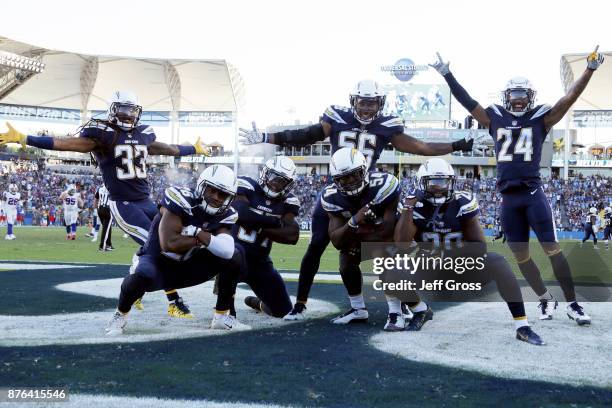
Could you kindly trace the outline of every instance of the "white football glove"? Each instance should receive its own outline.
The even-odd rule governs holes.
[[[258,130],[254,121],[252,123],[253,130],[249,130],[242,128],[239,129],[239,135],[240,139],[239,140],[241,144],[245,145],[249,145],[263,143],[267,143],[267,138],[265,133]]]
[[[449,62],[444,62],[439,52],[436,52],[438,59],[439,60],[433,63],[428,65],[432,67],[443,76],[449,73],[450,73],[449,64]]]
[[[599,45],[597,45],[595,49],[587,58],[587,68],[592,70],[594,71],[596,70],[603,64],[604,60],[604,55],[600,53],[597,52],[599,47]]]

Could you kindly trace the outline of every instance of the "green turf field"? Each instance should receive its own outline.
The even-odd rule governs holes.
[[[111,252],[97,252],[97,243],[93,243],[84,234],[88,231],[80,228],[76,241],[65,241],[65,229],[57,227],[46,228],[38,227],[15,228],[17,239],[13,241],[3,241],[0,245],[0,260],[30,260],[122,264],[129,263],[133,254],[137,249],[137,245],[130,239],[124,239],[120,230],[114,228],[113,243],[116,249]],[[612,283],[612,251],[601,250],[595,251],[590,243],[581,248],[576,241],[563,241],[562,246],[577,282],[597,282]],[[296,246],[274,245],[272,252],[272,258],[278,270],[299,270],[301,259],[307,247],[309,238],[307,234],[303,234]],[[533,242],[531,252],[536,264],[540,267],[544,280],[555,280],[550,264],[537,242]],[[320,271],[338,271],[338,254],[330,244],[322,258]],[[499,242],[493,242],[488,245],[491,251],[499,252],[508,258],[516,274],[520,273],[507,246]]]

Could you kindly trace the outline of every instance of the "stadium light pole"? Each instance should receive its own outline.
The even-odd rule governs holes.
[[[569,128],[570,124],[570,117],[572,114],[572,108],[566,113],[565,120],[564,143],[564,152],[563,179],[568,181],[569,177],[569,165],[570,143],[570,132]]]
[[[235,174],[238,174],[238,156],[239,158],[238,149],[239,145],[238,138],[238,104],[236,98],[234,85],[227,61],[225,61],[226,70],[230,84],[231,91],[234,104],[233,120],[234,142],[234,150],[233,165]]]

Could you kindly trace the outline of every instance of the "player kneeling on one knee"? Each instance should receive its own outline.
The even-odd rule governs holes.
[[[529,327],[519,286],[507,261],[500,255],[486,252],[486,245],[483,231],[478,221],[479,207],[476,198],[466,193],[454,191],[455,175],[453,167],[442,159],[435,158],[427,161],[419,169],[417,175],[417,190],[404,199],[400,208],[401,215],[396,226],[394,240],[398,243],[410,243],[414,241],[418,242],[418,250],[414,257],[426,259],[441,258],[444,264],[459,257],[472,258],[474,267],[459,274],[455,269],[445,269],[434,262],[432,268],[419,268],[410,278],[419,289],[424,281],[449,281],[478,283],[481,287],[494,279],[502,298],[506,301],[515,323],[517,339],[538,345],[544,344],[538,335]],[[389,316],[385,331],[399,331],[404,330],[399,298],[401,294],[387,293],[389,308]],[[413,309],[414,316],[406,328],[412,331],[419,330],[427,321],[432,319],[433,313],[429,307],[420,302],[418,311]]]
[[[229,314],[241,266],[244,261],[240,253],[236,251],[231,230],[238,218],[238,214],[230,205],[236,194],[237,188],[237,180],[233,171],[227,167],[219,165],[213,165],[204,170],[198,180],[195,190],[171,187],[166,189],[159,212],[154,218],[148,239],[144,246],[135,273],[126,277],[123,281],[117,310],[107,328],[107,334],[121,334],[126,324],[127,315],[133,303],[147,292],[159,290],[170,287],[178,289],[197,285],[212,279],[218,274],[218,295],[211,329],[231,329],[239,323]]]

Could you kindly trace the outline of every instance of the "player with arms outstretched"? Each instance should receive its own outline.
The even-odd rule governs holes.
[[[558,123],[585,89],[594,72],[603,62],[603,55],[596,50],[587,56],[587,68],[565,95],[554,106],[544,105],[534,106],[536,91],[528,80],[522,77],[512,78],[505,87],[502,97],[502,105],[492,105],[485,109],[467,93],[450,72],[448,62],[444,62],[438,53],[438,61],[432,65],[446,80],[454,97],[481,125],[488,129],[494,140],[497,163],[497,187],[502,196],[501,211],[501,221],[510,247],[525,278],[540,299],[541,320],[552,319],[551,309],[556,308],[557,303],[543,283],[540,272],[529,254],[529,228],[533,229],[542,247],[548,256],[568,304],[566,311],[569,318],[581,325],[590,323],[591,319],[577,302],[569,265],[558,243],[553,213],[543,189],[539,171],[542,148],[545,138],[554,125]]]
[[[193,146],[179,145],[170,145],[157,141],[153,128],[148,125],[139,123],[142,109],[135,94],[129,91],[115,91],[110,99],[106,120],[92,120],[80,129],[79,137],[59,138],[47,136],[33,136],[20,133],[7,123],[9,130],[5,133],[0,133],[0,146],[9,143],[20,143],[23,147],[27,145],[48,150],[71,151],[86,153],[93,153],[102,173],[104,183],[110,194],[110,208],[117,225],[141,246],[146,241],[151,222],[157,211],[157,207],[150,197],[150,187],[147,177],[146,159],[148,155],[183,156],[197,154],[210,155],[210,148],[201,143],[199,138]],[[192,317],[190,311],[174,289],[168,287],[167,294],[169,303],[168,314],[175,317]],[[133,263],[137,262],[136,254],[133,258]]]
[[[268,133],[259,131],[253,123],[253,130],[240,129],[243,144],[271,143],[281,146],[304,146],[329,138],[332,148],[332,154],[341,148],[357,148],[366,158],[368,170],[375,170],[377,161],[385,146],[392,145],[397,151],[428,156],[446,155],[454,151],[472,151],[473,141],[470,137],[450,143],[426,143],[405,134],[403,119],[396,116],[383,115],[386,96],[379,84],[371,80],[361,80],[355,87],[350,96],[350,107],[332,105],[326,109],[318,124],[299,129]],[[321,257],[330,241],[328,234],[329,219],[320,203],[320,196],[317,201],[312,217],[312,235],[309,245],[301,262],[296,305],[286,319],[293,320],[302,319],[309,293],[320,264]]]
[[[5,236],[5,240],[13,240],[17,238],[13,233],[13,228],[16,221],[17,213],[17,206],[19,203],[21,197],[16,184],[12,183],[8,187],[8,191],[3,192],[4,209],[7,225],[7,232]]]

